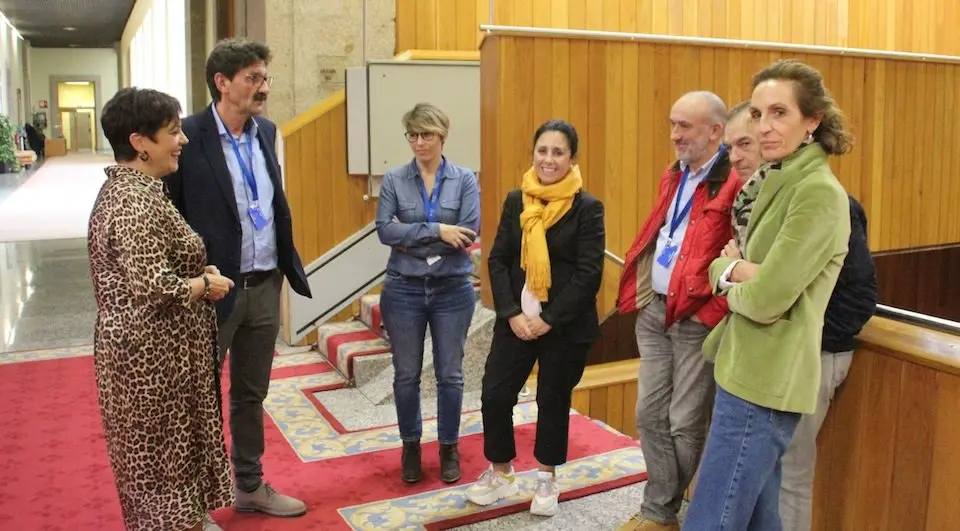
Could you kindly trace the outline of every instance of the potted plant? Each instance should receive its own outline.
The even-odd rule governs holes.
[[[15,135],[14,127],[9,119],[6,115],[0,115],[0,173],[11,173],[20,171],[20,165],[16,156]]]

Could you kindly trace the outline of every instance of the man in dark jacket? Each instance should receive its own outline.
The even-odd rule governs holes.
[[[811,525],[813,480],[816,460],[817,436],[836,390],[843,382],[849,370],[856,345],[855,337],[875,312],[877,300],[877,288],[874,264],[867,240],[867,219],[863,208],[855,198],[849,195],[851,222],[849,250],[826,311],[822,339],[822,370],[817,409],[813,415],[804,415],[797,427],[790,446],[782,459],[782,475],[780,495],[780,508],[783,531],[810,531]],[[747,180],[761,164],[760,146],[755,136],[749,113],[749,100],[732,108],[726,127],[726,141],[729,146],[731,164]]]
[[[172,202],[205,243],[209,263],[235,282],[236,288],[217,304],[219,356],[218,367],[229,349],[230,401],[230,427],[236,491],[236,510],[246,512],[256,511],[274,516],[291,517],[306,513],[304,502],[276,491],[263,479],[264,425],[262,404],[268,393],[274,351],[280,324],[280,297],[284,277],[298,294],[310,298],[311,291],[293,240],[291,212],[282,187],[282,177],[275,146],[277,131],[276,124],[260,116],[269,92],[271,79],[266,72],[271,53],[265,44],[244,40],[226,40],[215,46],[206,63],[206,80],[214,104],[183,120],[182,129],[190,142],[183,146],[178,172],[164,178]],[[219,530],[209,519],[205,524],[205,531]]]

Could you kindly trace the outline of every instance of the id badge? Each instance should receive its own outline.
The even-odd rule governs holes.
[[[677,245],[668,244],[664,248],[662,252],[657,259],[657,261],[661,266],[668,269],[671,264],[678,249]]]
[[[253,204],[248,207],[248,212],[250,216],[254,226],[256,230],[261,230],[267,226],[267,221],[263,215],[261,210],[257,204]]]

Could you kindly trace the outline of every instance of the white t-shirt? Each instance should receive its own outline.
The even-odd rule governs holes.
[[[521,292],[521,304],[522,312],[528,317],[536,317],[540,315],[541,311],[541,303],[527,288],[525,283]]]

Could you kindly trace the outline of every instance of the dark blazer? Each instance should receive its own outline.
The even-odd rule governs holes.
[[[216,122],[210,107],[205,107],[202,111],[183,119],[182,128],[189,141],[183,148],[178,171],[164,178],[170,198],[187,222],[202,238],[206,246],[208,263],[217,266],[223,275],[237,281],[239,275],[242,231],[231,176],[227,167]],[[291,213],[281,183],[281,171],[275,151],[276,126],[268,120],[256,116],[259,140],[266,159],[270,178],[274,186],[273,204],[278,266],[296,292],[307,297],[311,297],[309,285],[299,256],[293,242]],[[233,309],[236,288],[217,304],[218,319],[222,323]]]
[[[551,286],[548,292],[548,301],[542,304],[541,318],[558,333],[574,342],[594,342],[599,336],[599,322],[596,306],[596,298],[602,280],[605,244],[604,209],[602,202],[585,191],[581,191],[575,198],[570,211],[546,231],[551,267]],[[512,190],[504,202],[498,230],[488,258],[488,268],[493,298],[499,326],[509,326],[506,320],[522,312],[519,298],[527,276],[520,266],[521,243],[522,237],[519,220],[523,207],[521,190]]]
[[[875,314],[877,301],[877,284],[874,260],[868,246],[867,229],[867,219],[864,209],[856,199],[848,194],[850,206],[851,226],[849,249],[832,295],[826,308],[822,340],[822,350],[835,353],[855,350],[857,343],[855,338],[865,324]]]

